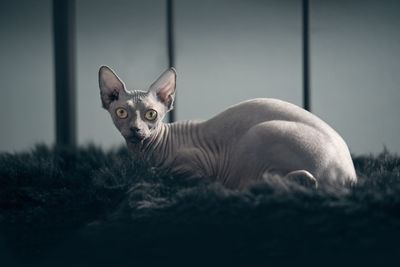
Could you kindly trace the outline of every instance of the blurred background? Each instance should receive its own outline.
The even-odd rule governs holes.
[[[302,0],[174,0],[174,23],[175,65],[178,72],[176,120],[207,119],[231,105],[243,100],[258,97],[274,97],[302,105]],[[353,154],[381,153],[385,145],[390,152],[400,152],[400,104],[400,2],[395,0],[310,0],[310,26],[311,110],[335,128],[346,140]],[[104,64],[113,68],[125,82],[129,89],[146,89],[168,66],[166,19],[166,0],[76,0],[75,11],[76,121],[77,141],[79,145],[91,142],[107,149],[124,143],[106,111],[101,108],[97,77],[98,67]],[[0,0],[0,77],[1,85],[0,124],[0,151],[14,152],[29,149],[36,143],[55,144],[55,102],[54,53],[52,19],[52,0]]]

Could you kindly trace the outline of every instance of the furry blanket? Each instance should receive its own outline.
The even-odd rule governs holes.
[[[295,185],[288,185],[289,191],[265,183],[256,185],[245,192],[231,191],[214,182],[212,178],[188,181],[182,177],[162,176],[148,166],[134,161],[125,148],[105,152],[93,145],[72,151],[51,149],[44,146],[39,146],[28,153],[0,154],[0,266],[119,266],[220,265],[224,266],[275,265],[341,266],[360,265],[376,266],[399,260],[400,244],[400,158],[385,151],[376,157],[370,156],[354,157],[354,162],[360,179],[358,185],[343,192],[325,189],[311,190]]]

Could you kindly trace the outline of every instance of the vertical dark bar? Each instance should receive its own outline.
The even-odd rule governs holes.
[[[303,60],[303,108],[309,111],[311,110],[310,95],[310,60],[309,45],[310,47],[309,40],[310,39],[309,32],[309,0],[303,0],[302,3],[302,38]]]
[[[75,93],[75,0],[53,0],[53,33],[54,55],[55,89],[55,108],[56,114],[55,118],[56,132],[56,145],[61,146],[74,147],[76,144],[76,116]]]
[[[174,35],[174,1],[172,0],[167,0],[167,8],[166,6],[167,14],[167,45],[168,61],[169,67],[175,67],[175,56]],[[176,119],[176,108],[177,104],[176,97],[175,95],[174,109],[169,112],[169,122],[174,122]]]

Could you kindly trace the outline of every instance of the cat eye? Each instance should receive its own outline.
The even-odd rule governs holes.
[[[148,110],[145,114],[145,118],[150,121],[154,121],[157,117],[157,111],[156,111],[152,109]]]
[[[128,116],[128,115],[127,111],[123,108],[117,108],[116,110],[116,114],[119,118],[124,119]]]

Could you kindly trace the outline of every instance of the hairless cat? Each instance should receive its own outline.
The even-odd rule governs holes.
[[[120,78],[108,67],[102,66],[99,71],[99,83],[102,105],[110,114],[115,125],[125,139],[129,149],[142,159],[148,161],[151,165],[167,171],[173,175],[184,175],[188,177],[215,177],[217,181],[230,188],[242,190],[254,183],[274,177],[274,179],[292,179],[315,188],[319,185],[332,185],[340,187],[356,183],[357,177],[348,147],[339,134],[321,119],[309,112],[293,104],[276,99],[262,98],[245,101],[230,107],[209,120],[201,121],[188,121],[169,123],[164,123],[163,118],[173,107],[176,83],[176,71],[172,68],[167,70],[145,91],[134,90],[129,92]]]

